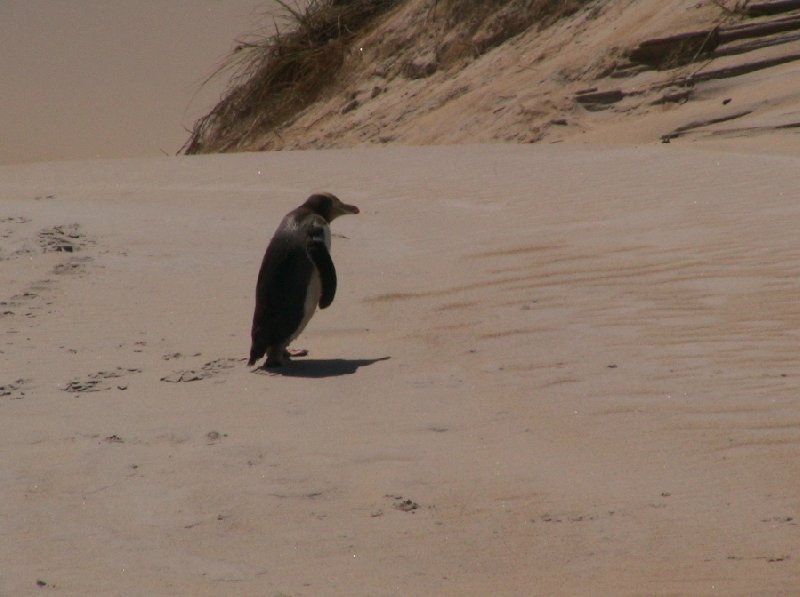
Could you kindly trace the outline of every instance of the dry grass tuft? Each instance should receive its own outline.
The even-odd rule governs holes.
[[[441,3],[448,29],[458,31],[458,35],[439,51],[445,64],[465,58],[474,58],[500,45],[509,39],[535,26],[540,30],[545,28],[562,18],[572,15],[595,0],[437,0]]]
[[[248,41],[242,41],[212,76],[233,71],[228,91],[211,112],[195,123],[189,139],[182,149],[187,154],[234,151],[243,147],[260,135],[275,128],[315,101],[324,87],[331,82],[343,62],[348,43],[378,16],[398,4],[400,0],[311,0],[304,10],[279,0],[289,26],[286,32],[278,31],[275,35]]]

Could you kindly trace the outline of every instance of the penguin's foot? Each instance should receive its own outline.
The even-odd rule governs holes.
[[[267,350],[267,358],[264,367],[265,369],[270,368],[277,368],[282,366],[290,360],[287,354],[284,346],[278,345],[279,346],[274,346]]]
[[[272,350],[268,352],[266,361],[263,367],[265,368],[276,368],[284,366],[290,361],[292,357],[298,357],[307,356],[308,352],[306,349],[297,349],[285,348],[285,349]]]

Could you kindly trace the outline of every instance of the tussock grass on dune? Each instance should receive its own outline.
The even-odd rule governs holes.
[[[212,77],[224,72],[233,72],[228,92],[210,113],[196,122],[184,149],[187,154],[239,149],[257,136],[273,128],[315,100],[323,88],[331,81],[342,64],[348,43],[376,17],[397,4],[400,0],[311,0],[304,10],[280,1],[285,12],[284,20],[288,22],[288,29],[260,39],[242,41]]]
[[[439,50],[443,64],[451,63],[465,57],[474,58],[499,45],[534,26],[540,29],[546,28],[558,20],[575,13],[594,0],[440,0],[436,3],[441,5],[448,29],[457,31],[454,42],[446,45]]]

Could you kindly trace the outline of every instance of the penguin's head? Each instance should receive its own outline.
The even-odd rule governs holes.
[[[339,200],[335,195],[325,192],[312,194],[301,207],[303,207],[323,217],[329,223],[339,216],[347,214],[359,214],[359,208],[353,205],[346,204]]]

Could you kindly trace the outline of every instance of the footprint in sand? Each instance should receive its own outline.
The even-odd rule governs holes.
[[[5,225],[0,228],[0,239],[6,241],[4,245],[12,244],[19,231],[18,227],[31,222],[30,218],[18,216],[0,218],[0,225]],[[0,247],[0,260],[4,259],[3,258],[4,253],[3,249],[7,247]],[[9,257],[5,257],[7,260]]]
[[[392,500],[391,506],[395,509],[405,512],[413,512],[420,508],[419,504],[410,499],[407,499],[400,495],[387,494],[385,497]]]
[[[7,397],[11,399],[23,399],[29,386],[30,380],[24,379],[19,379],[11,383],[0,385],[0,397]]]
[[[81,232],[79,223],[72,223],[74,224],[59,225],[46,229],[40,230],[37,236],[38,243],[44,252],[61,252],[72,253],[93,242],[86,239],[85,235]]]
[[[73,257],[66,261],[58,264],[53,267],[52,272],[57,275],[74,274],[84,273],[86,264],[92,261],[92,257]]]
[[[41,295],[49,289],[51,284],[50,280],[40,280],[35,282],[19,293],[12,296],[8,299],[0,302],[0,315],[7,316],[21,314],[28,318],[32,318],[36,316],[36,311],[40,311],[43,307],[42,303],[49,304]]]
[[[86,237],[77,223],[60,225],[42,229],[34,235],[27,225],[32,221],[25,217],[8,217],[0,219],[0,224],[7,224],[12,225],[0,227],[0,237],[4,242],[0,249],[0,260],[7,260],[31,255],[37,253],[49,253],[53,252],[74,253],[95,242]]]
[[[180,370],[172,373],[161,378],[161,381],[170,383],[189,382],[202,380],[216,376],[225,370],[233,368],[238,363],[245,359],[239,358],[220,358],[209,362],[196,369]]]
[[[56,252],[73,253],[94,242],[86,239],[78,224],[68,224],[40,230],[33,241],[30,236],[20,239],[18,238],[20,231],[13,228],[0,228],[0,239],[8,239],[0,248],[0,261],[14,259],[26,255]],[[47,305],[52,303],[46,296],[54,289],[56,279],[43,279],[34,282],[0,303],[0,316],[22,315],[31,319]],[[54,266],[51,271],[54,275],[78,274],[83,272],[87,263],[91,262],[92,258],[88,256],[72,256]],[[0,219],[0,223],[13,223],[18,225],[29,223],[29,219],[21,217]]]
[[[32,219],[22,216],[12,216],[0,218],[0,242],[0,261],[13,259],[22,255],[36,252],[34,247],[26,236],[26,224],[30,223]]]
[[[67,383],[62,389],[65,391],[75,393],[103,391],[112,389],[115,385],[117,389],[123,390],[127,389],[127,384],[118,382],[109,382],[109,380],[116,379],[135,373],[140,373],[142,369],[134,368],[127,368],[117,367],[116,369],[108,371],[101,371],[87,376],[86,378],[73,380]]]

